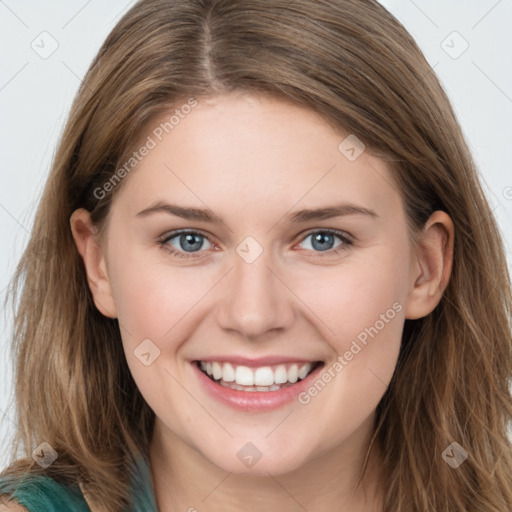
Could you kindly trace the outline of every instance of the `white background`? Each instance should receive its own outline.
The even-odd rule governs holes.
[[[3,303],[4,292],[29,233],[36,205],[48,172],[50,164],[72,100],[82,77],[106,36],[133,2],[118,0],[103,2],[96,0],[48,0],[44,2],[0,0],[0,39],[2,51],[0,58],[0,174],[0,299]],[[512,0],[382,0],[383,4],[402,22],[416,40],[440,78],[453,104],[480,169],[482,180],[506,241],[509,261],[512,262],[512,174],[510,164],[510,148],[512,144],[512,70],[510,55],[512,45]],[[7,464],[11,436],[15,429],[13,407],[8,397],[11,387],[11,364],[7,347],[11,320],[2,310],[0,320],[0,469]],[[43,59],[32,49],[31,44],[37,44],[45,30],[58,42],[58,48],[49,58]],[[455,54],[459,52],[465,43],[454,31],[458,32],[469,45],[468,49],[455,60],[442,47]]]

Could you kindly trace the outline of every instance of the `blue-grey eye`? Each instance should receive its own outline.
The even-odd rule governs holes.
[[[186,252],[196,252],[202,248],[204,242],[206,241],[210,243],[206,237],[200,234],[196,233],[188,232],[190,233],[184,232],[186,233],[179,233],[168,238],[166,242],[170,244],[174,249],[180,250]],[[178,246],[172,244],[177,241]]]
[[[344,242],[339,235],[337,235],[328,231],[316,231],[318,232],[311,233],[304,238],[304,240],[312,239],[311,246],[313,250],[322,252],[323,251],[331,250],[340,245]],[[341,241],[338,245],[333,246],[336,237]],[[308,246],[306,249],[310,249]]]

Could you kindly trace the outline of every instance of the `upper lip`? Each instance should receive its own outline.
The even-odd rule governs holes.
[[[258,367],[289,363],[313,363],[321,361],[317,359],[308,359],[298,358],[291,356],[282,356],[276,355],[257,358],[249,358],[240,356],[228,355],[218,355],[197,359],[197,361],[212,362],[226,362],[237,366]]]

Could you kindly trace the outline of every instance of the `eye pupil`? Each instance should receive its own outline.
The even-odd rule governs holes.
[[[185,250],[186,250],[187,247],[191,249],[200,249],[202,244],[201,236],[196,235],[192,234],[184,234],[180,236],[180,247]],[[186,240],[186,244],[184,246],[182,243],[183,240]]]
[[[326,239],[329,246],[329,242],[333,243],[333,235],[332,235],[328,233],[317,233],[317,234],[313,236],[313,241],[312,245],[315,249],[324,250],[326,249]],[[319,246],[315,245],[319,242]],[[328,250],[332,247],[327,247]]]

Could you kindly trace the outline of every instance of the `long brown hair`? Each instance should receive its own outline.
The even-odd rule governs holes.
[[[134,453],[147,457],[154,415],[138,391],[125,360],[117,320],[104,317],[94,306],[81,259],[71,235],[69,220],[73,211],[81,206],[91,211],[93,220],[101,229],[118,186],[100,198],[93,192],[117,172],[151,121],[188,101],[235,90],[268,95],[317,111],[333,128],[355,134],[372,151],[388,161],[399,185],[411,230],[416,234],[434,210],[443,210],[451,216],[455,230],[452,276],[437,308],[425,318],[405,321],[401,350],[395,374],[376,412],[375,437],[384,455],[384,512],[463,512],[509,512],[512,508],[512,450],[506,431],[512,417],[512,402],[508,385],[512,375],[511,286],[501,236],[478,179],[476,167],[445,91],[415,42],[400,23],[375,0],[142,0],[133,6],[110,33],[88,71],[74,101],[36,215],[32,234],[10,288],[15,317],[13,344],[16,367],[17,432],[12,457],[15,461],[20,445],[27,456],[7,469],[12,475],[35,470],[30,455],[35,446],[46,440],[60,455],[45,472],[60,480],[80,482],[98,511],[116,512],[126,509]],[[454,441],[468,451],[468,459],[455,470],[443,460],[442,452]]]

